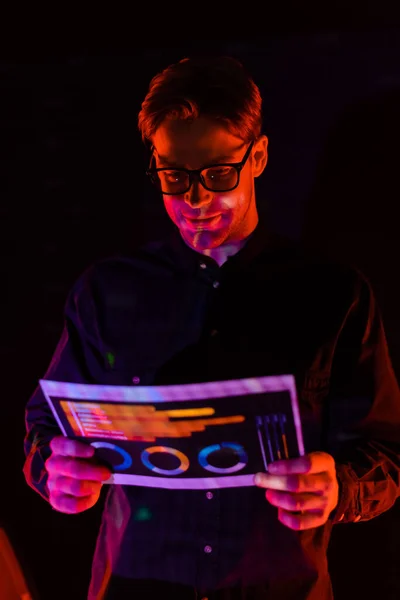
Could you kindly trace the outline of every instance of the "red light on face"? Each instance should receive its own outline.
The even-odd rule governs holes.
[[[214,228],[221,222],[222,214],[216,216],[209,219],[197,219],[193,220],[185,218],[185,222],[188,224],[188,228],[196,231],[202,229],[207,229]]]

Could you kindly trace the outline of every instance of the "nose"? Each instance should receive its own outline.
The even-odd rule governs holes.
[[[199,181],[194,180],[190,189],[184,196],[184,202],[192,208],[202,208],[210,204],[212,197],[212,193],[204,188]]]

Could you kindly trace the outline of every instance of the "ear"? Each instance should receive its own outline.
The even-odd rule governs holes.
[[[261,175],[265,168],[268,160],[268,139],[266,135],[260,135],[257,139],[253,147],[252,152],[252,162],[253,176],[257,177]]]

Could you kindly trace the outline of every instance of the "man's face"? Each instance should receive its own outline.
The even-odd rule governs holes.
[[[264,169],[267,161],[267,136],[260,136],[254,145],[247,161],[241,172],[239,185],[230,192],[207,191],[199,181],[194,180],[190,190],[184,194],[172,195],[163,195],[164,204],[170,218],[179,229],[185,242],[198,251],[215,248],[223,244],[240,241],[252,233],[258,222],[254,189],[254,177],[259,176]],[[153,136],[155,167],[180,167],[190,169],[199,169],[205,166],[221,163],[236,163],[243,159],[249,144],[231,134],[220,123],[201,117],[190,123],[183,120],[168,120],[161,124]]]

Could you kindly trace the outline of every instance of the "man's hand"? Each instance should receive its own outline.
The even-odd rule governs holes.
[[[258,473],[255,478],[255,484],[266,489],[266,498],[270,503],[278,508],[278,518],[282,524],[293,530],[304,530],[320,526],[326,523],[330,514],[338,504],[339,496],[339,488],[337,479],[334,459],[331,455],[321,452],[314,452],[299,458],[276,461],[268,466],[269,473]]]
[[[47,484],[50,494],[49,500],[52,507],[61,512],[70,514],[82,512],[92,507],[99,498],[103,482],[111,476],[111,472],[107,467],[100,465],[94,457],[94,448],[87,444],[61,436],[56,436],[51,442],[52,455],[47,459],[45,466],[48,473],[48,480]]]

